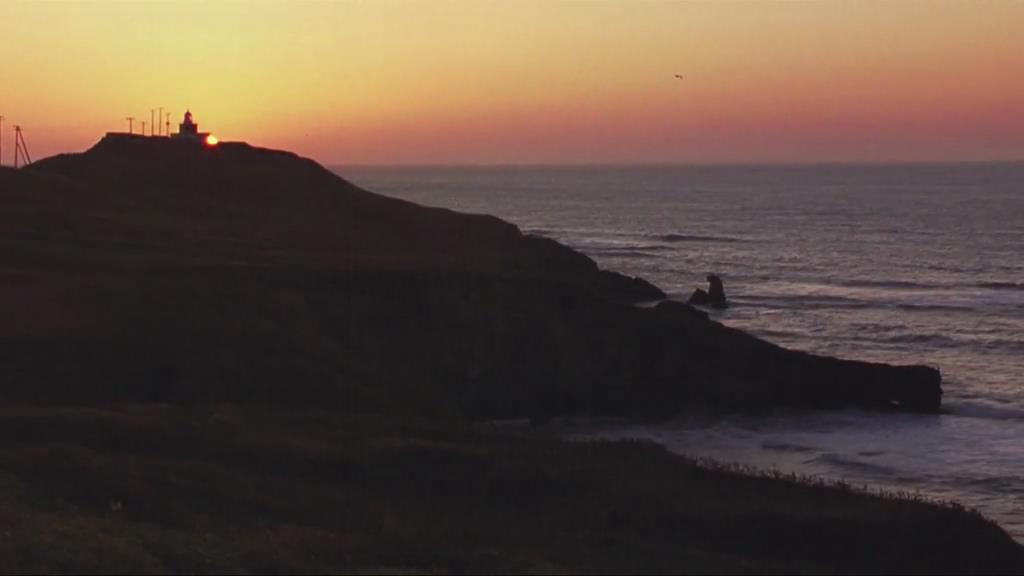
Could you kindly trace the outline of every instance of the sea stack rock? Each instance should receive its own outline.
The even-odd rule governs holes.
[[[699,288],[694,291],[689,300],[689,303],[694,305],[707,306],[718,309],[724,309],[728,307],[723,284],[719,276],[711,274],[706,276],[709,286],[707,291]]]

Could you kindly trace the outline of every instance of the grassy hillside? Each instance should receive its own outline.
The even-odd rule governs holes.
[[[1024,570],[1024,551],[991,522],[958,509],[703,468],[652,445],[632,443],[566,443],[534,433],[523,435],[411,420],[337,416],[334,412],[214,406],[119,406],[93,410],[8,406],[0,408],[0,521],[0,571],[291,572],[385,571],[474,572],[918,572],[1019,572]]]

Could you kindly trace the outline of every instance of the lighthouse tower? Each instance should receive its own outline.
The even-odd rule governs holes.
[[[194,122],[192,113],[187,109],[183,121],[179,125],[179,132],[171,136],[178,140],[198,142],[198,143],[205,142],[210,133],[199,132],[199,128],[198,124]]]

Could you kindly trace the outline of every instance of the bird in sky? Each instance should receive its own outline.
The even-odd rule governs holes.
[[[675,74],[675,78],[679,79],[683,79],[683,76],[679,74]]]

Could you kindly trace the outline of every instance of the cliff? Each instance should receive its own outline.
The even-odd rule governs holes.
[[[374,411],[479,418],[528,416],[539,419],[558,414],[666,416],[697,404],[733,409],[763,409],[778,405],[821,407],[857,406],[935,411],[942,395],[938,371],[922,366],[899,367],[833,359],[786,350],[715,322],[687,305],[666,302],[646,309],[630,304],[665,296],[649,283],[598,269],[592,260],[553,241],[521,234],[515,226],[490,216],[461,214],[374,195],[293,154],[228,142],[213,149],[150,138],[108,137],[85,153],[48,158],[22,171],[0,170],[0,239],[5,249],[0,311],[8,320],[0,325],[0,397],[52,401],[251,401],[329,405],[350,412]]]

